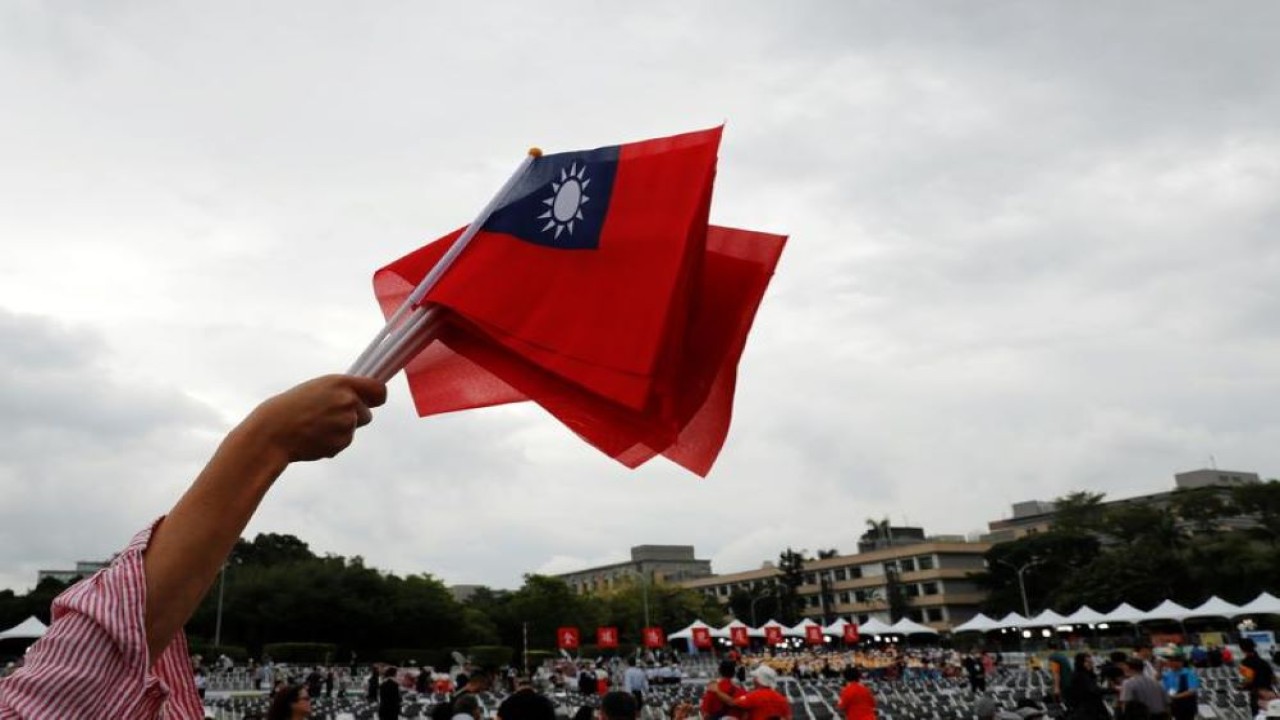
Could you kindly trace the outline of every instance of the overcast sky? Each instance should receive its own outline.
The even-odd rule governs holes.
[[[370,288],[374,269],[472,218],[532,144],[553,151],[595,147],[726,123],[712,221],[792,236],[743,357],[733,429],[716,469],[703,481],[660,459],[630,472],[583,443],[530,404],[417,420],[401,377],[372,425],[336,461],[291,468],[246,531],[296,533],[316,551],[358,556],[395,573],[430,572],[448,582],[518,587],[522,573],[563,571],[623,558],[636,543],[692,544],[720,573],[756,567],[786,547],[851,551],[869,516],[943,533],[976,533],[1018,501],[1089,488],[1116,497],[1171,488],[1173,473],[1210,465],[1280,476],[1280,79],[1279,4],[1261,2],[505,3],[18,2],[0,5],[0,588],[29,589],[38,570],[106,556],[174,502],[230,427],[263,398],[312,376],[345,369],[381,324]]]

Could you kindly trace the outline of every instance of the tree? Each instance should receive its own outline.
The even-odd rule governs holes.
[[[817,552],[817,559],[819,560],[832,559],[838,557],[838,550],[835,548],[830,548],[828,549],[819,549]]]
[[[886,605],[890,618],[890,623],[895,623],[907,614],[909,609],[909,600],[906,595],[905,588],[900,579],[899,568],[897,561],[891,561],[884,564],[885,587],[879,591]]]
[[[778,568],[780,573],[778,580],[779,606],[779,621],[790,626],[800,621],[802,609],[798,589],[803,583],[804,567],[803,551],[798,553],[788,546],[779,556]]]
[[[1250,517],[1256,525],[1250,532],[1257,537],[1267,542],[1274,548],[1280,545],[1280,482],[1273,480],[1262,483],[1255,483],[1238,486],[1232,489],[1233,502],[1241,513]]]
[[[1096,493],[1085,491],[1075,491],[1055,500],[1054,522],[1053,531],[1065,535],[1083,535],[1095,533],[1101,528],[1103,516],[1102,502],[1105,497],[1105,493]]]

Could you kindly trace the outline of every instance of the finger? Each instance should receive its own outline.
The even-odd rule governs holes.
[[[362,427],[370,423],[372,419],[372,413],[370,409],[363,404],[357,404],[356,409],[356,422],[355,427]]]
[[[385,403],[387,395],[386,384],[373,378],[354,376],[344,376],[350,387],[367,407],[378,407]]]

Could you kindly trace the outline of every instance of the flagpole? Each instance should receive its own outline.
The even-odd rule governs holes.
[[[541,150],[535,147],[530,149],[512,175],[424,278],[406,298],[349,369],[348,373],[354,375],[371,375],[370,371],[384,360],[386,356],[395,354],[405,337],[405,332],[390,341],[385,342],[395,329],[402,329],[406,323],[404,318],[412,312],[420,309],[419,303],[434,286],[489,218],[506,200],[508,194],[522,178],[534,160],[542,155]]]

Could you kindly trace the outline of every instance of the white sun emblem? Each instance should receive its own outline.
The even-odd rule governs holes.
[[[591,180],[585,177],[586,165],[579,169],[574,162],[569,170],[561,169],[559,182],[553,181],[551,184],[553,195],[543,200],[544,205],[549,206],[548,210],[537,217],[548,221],[541,231],[545,232],[554,228],[557,240],[566,229],[571,236],[574,230],[574,223],[584,219],[581,209],[590,199],[584,192]]]

